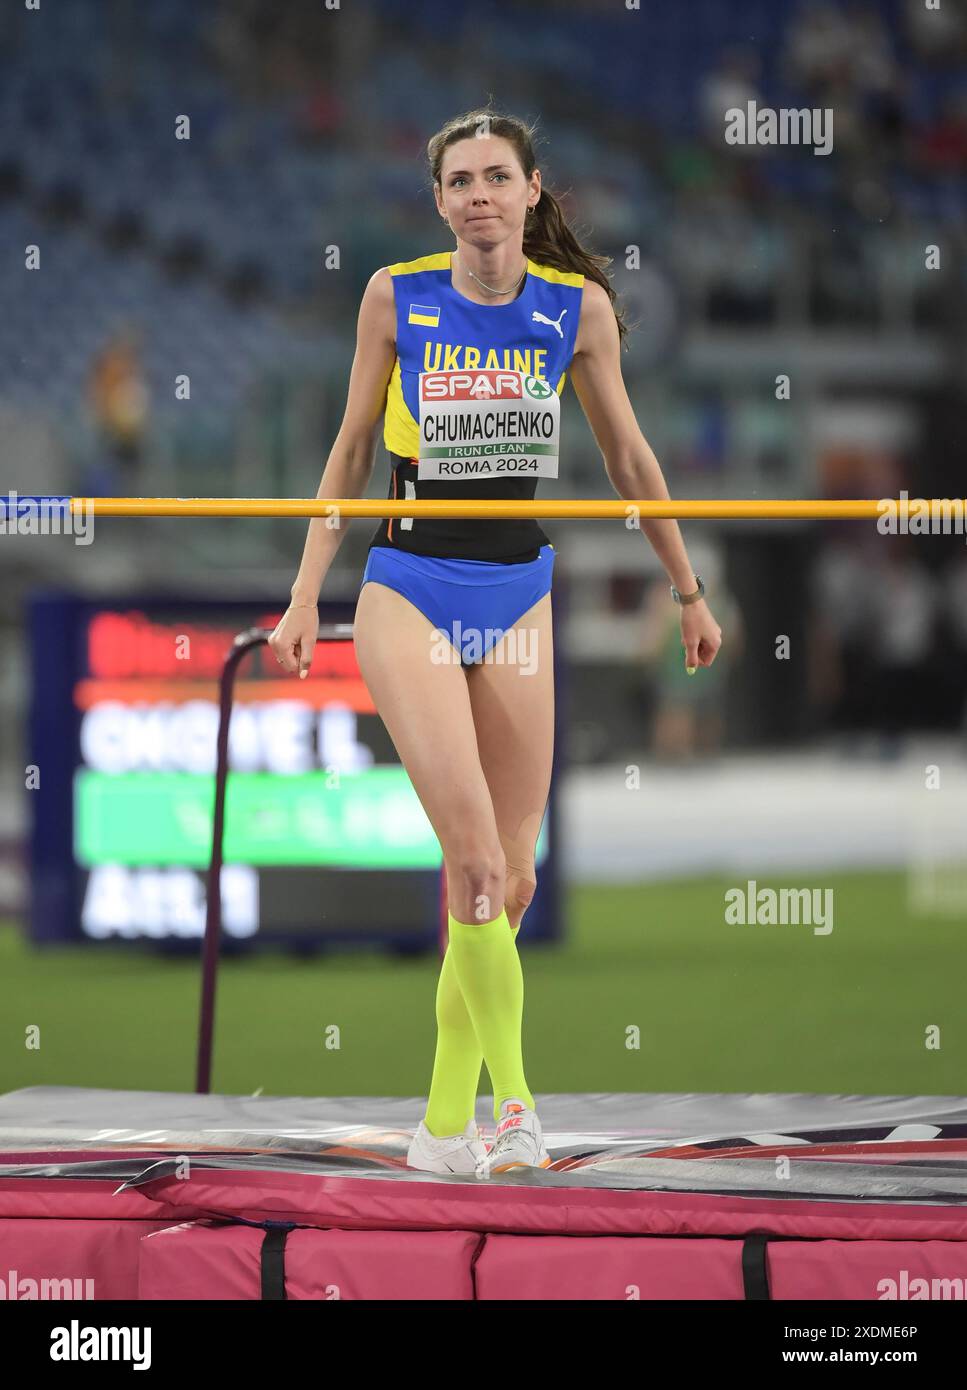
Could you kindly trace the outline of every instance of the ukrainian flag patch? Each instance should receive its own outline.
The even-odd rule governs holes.
[[[439,326],[440,310],[438,306],[429,306],[410,303],[409,307],[408,324],[413,325],[421,325],[435,328]]]

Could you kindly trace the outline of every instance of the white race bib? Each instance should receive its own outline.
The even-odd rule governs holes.
[[[546,381],[520,371],[477,369],[421,373],[419,378],[420,432],[418,479],[454,481],[508,477],[554,478],[558,476],[560,401],[557,392]]]

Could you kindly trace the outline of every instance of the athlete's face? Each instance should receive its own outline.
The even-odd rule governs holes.
[[[512,143],[500,136],[471,137],[454,143],[444,152],[440,186],[436,190],[438,209],[449,221],[451,228],[457,237],[482,247],[494,246],[512,237],[521,240],[528,207],[536,203],[540,193],[540,172],[536,169],[529,180],[525,177]]]

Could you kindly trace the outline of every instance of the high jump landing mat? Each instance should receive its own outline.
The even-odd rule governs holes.
[[[0,1297],[125,1299],[734,1300],[963,1298],[967,1278],[967,1098],[788,1094],[546,1094],[536,1097],[553,1166],[492,1176],[431,1175],[405,1168],[406,1148],[426,1105],[422,1098],[289,1098],[33,1087],[0,1098]],[[479,1099],[477,1117],[487,1140],[494,1134],[488,1099]]]

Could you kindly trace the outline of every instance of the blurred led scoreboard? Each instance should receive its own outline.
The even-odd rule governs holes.
[[[272,628],[280,615],[258,603],[157,597],[122,603],[51,594],[32,599],[30,618],[32,684],[27,794],[31,820],[31,932],[34,940],[153,940],[169,944],[200,939],[204,929],[207,872],[211,851],[219,676],[235,635],[251,626]],[[265,941],[302,945],[363,939],[417,949],[436,943],[440,920],[440,848],[360,674],[352,641],[318,642],[310,676],[303,682],[285,674],[264,645],[244,656],[236,680],[230,735],[222,888],[224,938],[237,943]],[[554,935],[556,895],[550,844],[555,837],[553,793],[538,845],[539,889],[526,921],[530,939]],[[351,623],[354,605],[333,603],[319,607],[323,623]]]

